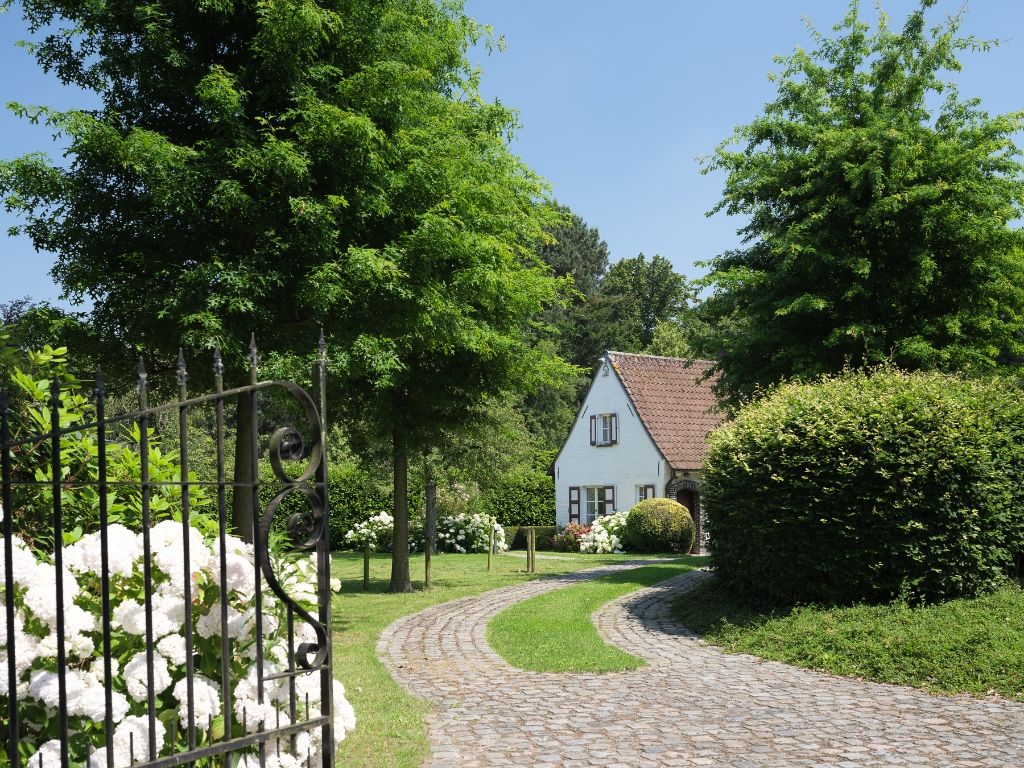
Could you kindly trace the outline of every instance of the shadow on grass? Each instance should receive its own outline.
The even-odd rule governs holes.
[[[790,615],[797,610],[797,606],[784,607],[737,596],[728,590],[716,579],[711,579],[673,600],[672,616],[695,635],[716,635],[729,627],[751,629]]]

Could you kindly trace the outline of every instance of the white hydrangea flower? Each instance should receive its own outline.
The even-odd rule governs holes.
[[[129,695],[136,701],[143,702],[148,700],[149,679],[147,653],[143,650],[134,655],[125,666],[123,675]],[[166,690],[172,682],[166,659],[160,653],[153,653],[153,685],[154,695],[158,696]]]
[[[24,587],[30,586],[35,580],[35,572],[40,566],[30,548],[17,536],[12,536],[12,571],[15,584]],[[6,547],[0,545],[0,589],[6,585]]]
[[[135,762],[140,762],[148,757],[149,719],[145,716],[130,716],[125,718],[115,731],[113,739],[114,759],[114,766],[128,766]],[[164,744],[166,729],[161,720],[155,719],[155,738],[157,753],[161,751]]]
[[[352,706],[345,696],[345,690],[340,681],[335,680],[333,694],[335,739],[340,742],[347,732],[354,730],[356,723],[356,716]]]
[[[193,679],[193,721],[198,729],[206,731],[211,721],[220,715],[221,709],[220,687],[211,680],[201,675],[195,675]],[[187,679],[183,678],[175,684],[172,692],[175,699],[178,703],[179,720],[183,729],[188,727],[188,710]]]
[[[32,755],[28,759],[25,764],[27,768],[60,768],[62,764],[61,759],[61,745],[59,740],[49,740],[40,746],[40,748]]]
[[[54,628],[58,611],[56,596],[57,572],[55,566],[44,563],[37,563],[24,585],[26,589],[23,596],[24,605],[37,618]],[[65,567],[63,571],[63,611],[67,613],[80,591],[80,587],[72,572]]]
[[[172,664],[176,666],[181,666],[185,665],[187,658],[186,654],[187,650],[184,636],[180,634],[169,634],[162,638],[156,645],[158,651],[163,656]]]
[[[142,539],[141,535],[133,532],[122,525],[116,523],[107,526],[108,548],[108,563],[110,575],[127,577],[133,575],[136,569],[136,562],[143,554]],[[101,536],[98,531],[84,536],[77,542],[66,549],[64,553],[65,561],[68,567],[82,574],[91,573],[100,574],[102,570],[102,559]]]
[[[184,608],[181,606],[182,618],[175,622],[178,617],[173,614],[176,607],[181,605],[180,601],[176,601],[162,596],[154,595],[152,599],[153,609],[151,613],[153,634],[154,640],[179,630],[182,624]],[[132,599],[126,599],[113,609],[112,626],[123,630],[127,633],[141,637],[146,637],[146,615],[145,606]]]
[[[154,525],[150,532],[151,551],[157,566],[170,580],[175,587],[183,590],[186,582],[184,550],[184,537],[182,524],[169,519]],[[190,527],[188,536],[189,550],[189,580],[210,565],[213,556],[199,531]]]
[[[227,629],[229,638],[239,638],[246,637],[255,630],[255,607],[240,611],[229,604],[227,608]],[[209,612],[201,616],[196,625],[196,630],[200,637],[207,639],[220,636],[222,628],[221,619],[221,605],[218,601],[210,608]],[[268,615],[264,614],[264,627],[266,628]]]

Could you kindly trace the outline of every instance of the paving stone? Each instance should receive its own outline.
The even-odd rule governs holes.
[[[592,619],[606,641],[645,659],[649,666],[628,672],[603,675],[531,673],[512,668],[486,644],[486,626],[490,619],[509,605],[542,593],[647,562],[628,563],[534,581],[435,606],[396,621],[382,633],[376,651],[395,679],[409,691],[435,705],[428,722],[432,750],[430,768],[519,765],[669,767],[709,765],[745,768],[923,766],[927,768],[1024,767],[1024,705],[996,698],[938,697],[913,689],[832,676],[740,654],[727,654],[705,643],[670,618],[671,601],[711,575],[702,571],[690,572],[608,603]]]

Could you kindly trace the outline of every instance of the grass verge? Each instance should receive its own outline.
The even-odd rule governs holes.
[[[834,607],[804,606],[779,610],[759,609],[732,597],[722,586],[710,582],[679,598],[674,605],[675,618],[708,641],[731,652],[746,653],[796,666],[919,688],[944,694],[967,693],[980,696],[992,694],[1024,702],[1024,590],[1014,586],[980,598],[954,600],[939,604],[914,607],[902,605]]]
[[[588,672],[599,673],[624,671],[645,666],[644,660],[603,642],[590,618],[599,607],[613,599],[692,569],[702,563],[698,558],[682,557],[676,560],[613,574],[539,595],[511,606],[494,617],[486,629],[489,645],[512,665],[525,670],[544,672]]]
[[[335,671],[356,711],[357,727],[342,744],[338,754],[338,765],[389,768],[410,768],[421,765],[429,751],[424,718],[430,708],[428,704],[411,696],[393,681],[377,657],[375,647],[381,631],[397,618],[436,604],[543,576],[569,572],[635,558],[631,556],[607,556],[558,553],[559,559],[546,559],[538,552],[536,575],[527,574],[525,558],[512,555],[496,555],[492,572],[486,572],[486,555],[437,555],[432,560],[434,589],[406,594],[386,593],[390,572],[390,555],[374,554],[371,559],[371,592],[361,592],[362,555],[357,553],[339,553],[334,556],[332,572],[343,584],[342,594],[336,596],[333,602]],[[423,570],[423,555],[412,555],[411,566],[415,587],[420,590]]]

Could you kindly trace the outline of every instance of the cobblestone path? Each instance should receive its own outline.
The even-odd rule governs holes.
[[[708,766],[742,768],[805,766],[856,768],[864,766],[932,766],[939,768],[979,766],[1024,767],[1024,705],[1006,701],[937,697],[912,689],[831,676],[743,655],[729,655],[706,645],[670,620],[670,601],[709,575],[692,571],[603,606],[593,619],[607,641],[646,659],[650,665],[635,671],[602,675],[523,672],[508,665],[485,642],[486,623],[504,607],[537,594],[637,564],[629,564],[525,583],[437,606],[398,620],[383,632],[377,652],[396,679],[411,692],[436,704],[429,721],[432,766],[632,766]]]

